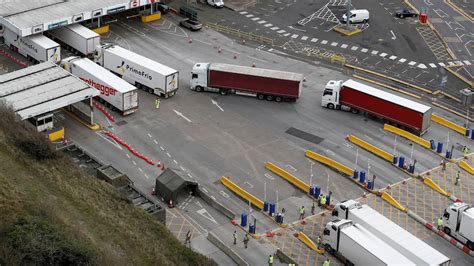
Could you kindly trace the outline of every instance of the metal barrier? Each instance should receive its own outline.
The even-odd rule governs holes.
[[[324,252],[324,250],[319,249],[315,243],[304,233],[303,232],[299,232],[298,234],[297,232],[297,238],[311,249],[315,251],[320,254],[323,254]]]
[[[279,167],[274,164],[270,162],[267,162],[265,166],[268,170],[279,176],[283,178],[306,193],[309,193],[310,189],[310,185],[304,182],[298,178]]]
[[[216,31],[234,35],[240,38],[255,41],[264,44],[272,46],[274,42],[274,40],[270,38],[264,37],[264,36],[246,32],[226,26],[220,25],[216,23],[207,23],[206,25],[207,27]]]
[[[472,167],[472,166],[468,164],[469,163],[463,160],[462,159],[459,163],[459,167],[471,174],[474,175],[474,167]]]
[[[251,194],[233,182],[228,178],[224,176],[222,176],[220,180],[222,184],[248,202],[255,206],[261,210],[262,210],[264,206],[264,202],[255,196]]]
[[[428,149],[430,149],[431,146],[429,141],[415,135],[399,128],[386,124],[384,124],[384,130],[395,134],[405,138],[424,147]]]
[[[394,155],[371,144],[353,135],[348,135],[347,140],[368,151],[392,163],[394,159]]]
[[[309,158],[319,162],[328,166],[334,169],[351,177],[354,175],[354,170],[334,160],[322,155],[309,150],[305,151],[305,155]]]
[[[432,114],[431,119],[434,122],[451,129],[463,135],[467,134],[466,133],[466,128],[464,127],[447,120],[441,117],[434,114]]]

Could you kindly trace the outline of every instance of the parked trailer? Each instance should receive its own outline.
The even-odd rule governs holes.
[[[323,233],[322,243],[326,249],[332,254],[344,257],[346,265],[402,265],[407,266],[416,264],[378,238],[368,230],[361,225],[345,219],[337,219],[327,223]]]
[[[280,71],[251,67],[217,63],[198,63],[193,66],[191,81],[191,89],[199,92],[206,91],[218,92],[222,95],[235,94],[254,96],[261,100],[266,99],[270,101],[274,100],[278,102],[285,100],[295,100],[299,98],[303,81],[303,75],[296,73]]]
[[[66,26],[55,29],[47,32],[47,34],[51,36],[51,38],[59,42],[64,45],[67,49],[72,51],[76,54],[81,54],[87,56],[92,56],[95,51],[97,46],[100,45],[100,35],[93,31],[85,27],[80,24],[72,24]]]
[[[462,243],[466,245],[470,250],[474,251],[474,208],[465,203],[461,202],[455,202],[445,209],[443,216],[444,225],[443,229],[445,233],[452,236]]]
[[[97,50],[94,56],[95,62],[123,78],[130,83],[137,87],[156,95],[167,98],[176,94],[178,89],[179,75],[178,71],[157,62],[135,53],[116,45],[110,44],[106,44],[97,46]]]
[[[93,87],[100,91],[99,99],[112,109],[121,112],[123,116],[130,114],[138,110],[138,95],[137,88],[118,77],[102,67],[96,64],[92,61],[86,58],[81,58],[72,56],[61,61],[61,66],[68,71]]]
[[[350,79],[344,82],[341,80],[338,81],[332,80],[327,83],[323,92],[321,106],[333,109],[339,109],[347,111],[352,111],[353,113],[364,112],[384,119],[388,121],[404,127],[420,135],[426,132],[430,125],[431,119],[432,108],[422,104],[399,96],[364,84]]]
[[[31,61],[36,63],[50,61],[56,63],[60,61],[60,45],[47,37],[41,34],[37,34],[28,36],[21,38],[17,34],[5,27],[4,30],[4,39],[6,44],[10,49],[20,53]]]
[[[363,226],[383,241],[412,261],[418,265],[441,265],[445,266],[450,265],[450,259],[418,238],[396,224],[367,205],[362,205],[358,202],[354,200],[347,200],[336,204],[331,214],[341,219],[347,219]]]

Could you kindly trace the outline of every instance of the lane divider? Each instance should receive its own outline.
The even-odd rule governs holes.
[[[350,177],[354,176],[354,170],[347,166],[334,160],[320,154],[314,152],[308,149],[305,153],[306,157],[307,157],[314,160],[326,165]]]
[[[448,197],[452,196],[450,195],[452,194],[447,192],[443,189],[436,183],[430,178],[428,177],[424,177],[423,179],[422,177],[422,182],[427,185],[431,188],[444,196]]]
[[[458,163],[460,168],[461,168],[467,172],[472,175],[474,175],[474,167],[468,164],[470,163],[466,162],[468,161],[463,160],[459,161],[459,163]]]
[[[376,146],[365,141],[353,135],[348,135],[346,138],[348,141],[380,157],[381,158],[393,163],[394,159],[394,155],[380,148],[376,147]]]
[[[106,131],[105,134],[109,137],[113,139],[118,143],[126,148],[133,154],[137,157],[143,160],[149,164],[150,165],[155,165],[153,161],[147,157],[136,151],[133,148],[111,132],[110,131]]]
[[[270,162],[266,162],[265,166],[268,170],[279,176],[283,178],[295,186],[303,191],[308,194],[310,191],[310,185],[301,180],[295,176],[291,174],[274,164]]]
[[[226,187],[245,200],[261,210],[264,208],[264,202],[255,196],[243,189],[239,186],[230,180],[228,177],[222,176],[220,179],[221,183]]]
[[[298,239],[311,249],[315,251],[319,254],[323,254],[326,252],[322,249],[319,249],[315,243],[304,233],[303,232],[299,232],[294,235],[298,238],[296,239]]]
[[[388,124],[384,124],[384,130],[395,134],[405,138],[426,148],[429,149],[431,148],[430,142],[429,141],[415,135],[411,133],[396,127],[392,126]]]
[[[432,114],[431,119],[434,122],[439,124],[443,126],[451,129],[465,136],[466,134],[467,129],[464,127],[454,123],[446,119],[435,114]]]

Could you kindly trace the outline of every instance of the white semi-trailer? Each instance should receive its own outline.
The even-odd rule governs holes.
[[[137,87],[153,94],[167,98],[176,94],[178,87],[179,75],[178,71],[152,60],[123,48],[117,45],[108,44],[98,46],[94,58],[95,62],[123,78]]]
[[[100,91],[99,99],[112,109],[118,111],[123,115],[128,115],[138,110],[138,93],[137,88],[113,74],[111,72],[96,64],[92,61],[86,58],[70,57],[61,61],[61,66],[72,74],[78,77],[82,80]]]
[[[100,35],[93,31],[79,24],[72,24],[49,31],[47,33],[53,39],[61,43],[66,49],[70,50],[76,54],[81,54],[87,56],[92,56],[95,51],[97,46],[100,45]]]
[[[336,204],[331,214],[341,219],[347,219],[363,226],[375,235],[393,248],[418,265],[450,265],[450,259],[418,238],[396,224],[378,212],[367,205],[363,205],[354,200],[348,200]]]
[[[41,34],[37,34],[28,36],[21,38],[15,33],[7,28],[4,28],[4,39],[6,44],[10,49],[20,53],[31,61],[35,63],[50,61],[56,63],[60,61],[60,45],[47,37]]]
[[[443,215],[444,225],[443,229],[445,233],[452,236],[462,243],[466,245],[469,249],[474,251],[474,207],[470,207],[468,204],[461,202],[457,202],[450,205],[445,211]]]
[[[332,254],[338,256],[342,256],[345,261],[345,265],[403,265],[417,265],[377,237],[368,230],[359,224],[354,224],[351,220],[337,219],[328,223],[323,232],[322,245]]]

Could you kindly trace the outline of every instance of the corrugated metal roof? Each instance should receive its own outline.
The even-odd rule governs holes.
[[[16,113],[23,119],[25,119],[52,111],[65,106],[99,95],[99,91],[91,87],[63,69],[50,62],[46,62],[0,76],[0,100],[5,101],[7,105],[11,106]]]
[[[298,73],[280,71],[260,68],[242,66],[226,64],[218,63],[210,63],[210,69],[212,70],[221,71],[239,74],[250,75],[272,78],[277,79],[297,81],[303,81],[303,75]]]
[[[100,35],[93,31],[85,27],[80,24],[72,24],[74,25],[70,25],[66,26],[68,29],[88,39],[93,38],[101,36]]]
[[[370,95],[396,104],[401,105],[421,113],[424,113],[431,109],[431,107],[402,97],[396,95],[382,90],[378,89],[372,87],[356,81],[349,79],[342,84],[342,86],[346,86],[358,91],[365,93]]]

